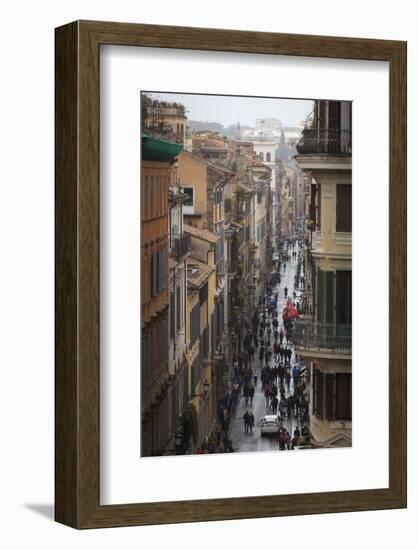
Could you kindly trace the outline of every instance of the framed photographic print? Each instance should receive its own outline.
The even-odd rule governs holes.
[[[56,29],[56,521],[78,528],[90,528],[398,508],[406,507],[406,46],[405,42],[100,22],[78,21]]]

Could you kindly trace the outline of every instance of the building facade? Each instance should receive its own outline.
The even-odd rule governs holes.
[[[305,129],[298,145],[297,162],[308,175],[306,184],[309,188],[309,217],[307,221],[305,239],[307,251],[305,265],[306,288],[310,295],[310,316],[296,323],[293,339],[298,355],[310,364],[312,369],[310,430],[316,446],[350,446],[352,439],[352,358],[351,354],[352,294],[352,185],[351,130],[351,103],[336,101],[316,101],[314,112],[314,117],[309,127]]]

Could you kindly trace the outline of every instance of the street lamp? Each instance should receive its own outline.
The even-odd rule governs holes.
[[[183,448],[182,450],[183,444],[183,435],[182,431],[178,429],[176,433],[175,434],[174,440],[175,444],[176,454],[182,454]]]
[[[202,384],[203,392],[204,393],[196,394],[192,394],[188,397],[191,399],[193,399],[197,397],[203,398],[203,400],[205,400],[208,394],[210,385],[206,378]]]

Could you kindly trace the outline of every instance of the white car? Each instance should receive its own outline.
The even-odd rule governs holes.
[[[279,430],[281,427],[281,423],[277,415],[265,415],[260,421],[260,425],[261,435],[268,434],[278,434]]]

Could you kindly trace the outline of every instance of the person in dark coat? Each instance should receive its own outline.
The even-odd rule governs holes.
[[[249,411],[246,411],[244,415],[243,414],[244,424],[245,433],[248,433],[249,427]]]
[[[252,384],[249,388],[249,392],[250,404],[252,406],[254,394],[255,394],[255,389],[253,385]]]
[[[249,386],[246,384],[245,384],[243,389],[243,393],[245,400],[245,404],[248,404],[249,396]]]
[[[252,433],[255,422],[255,418],[253,413],[251,410],[248,415],[248,425],[250,432],[251,433]]]

